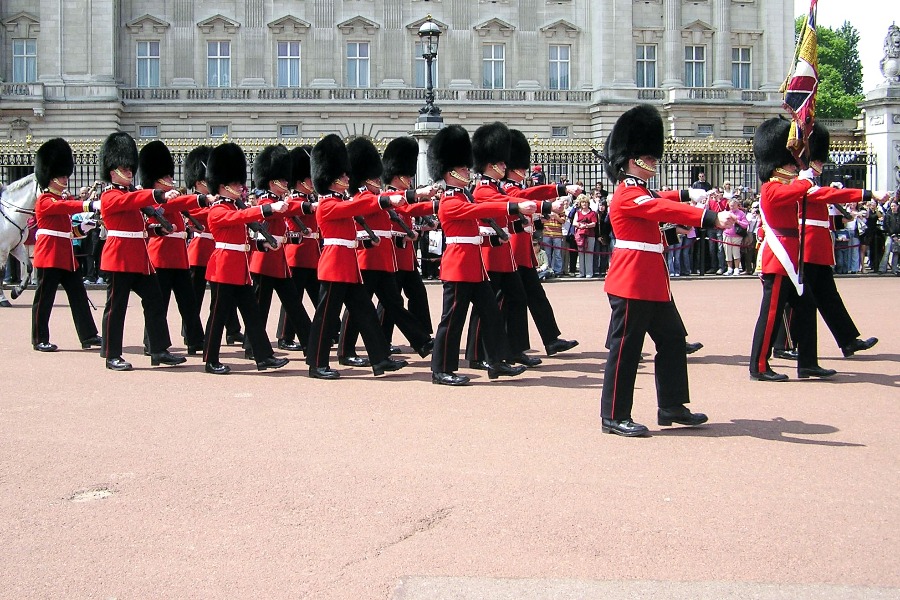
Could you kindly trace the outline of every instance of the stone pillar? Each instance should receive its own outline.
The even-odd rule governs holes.
[[[871,146],[876,157],[876,178],[870,185],[873,189],[884,190],[895,190],[900,188],[900,84],[884,83],[868,93],[865,101],[859,105],[865,112],[865,135],[867,143]]]
[[[712,87],[732,87],[730,63],[731,51],[731,22],[730,7],[732,0],[716,0],[713,9],[715,35],[715,41],[714,45],[715,51],[713,80]]]
[[[615,0],[613,18],[610,22],[611,27],[616,28],[609,32],[608,36],[613,52],[607,56],[614,56],[614,67],[612,87],[635,87],[635,63],[634,42],[632,36],[628,34],[632,28],[633,20],[633,0]]]
[[[785,19],[783,15],[794,14],[792,0],[768,0],[759,3],[757,9],[760,13],[759,21],[763,24],[765,53],[762,59],[763,73],[762,84],[759,90],[768,91],[778,91],[786,76],[794,53],[794,20]],[[754,55],[753,61],[757,60]]]
[[[681,0],[663,0],[665,5],[665,19],[663,41],[665,66],[664,71],[664,77],[661,88],[684,87],[683,74],[683,46],[681,34]]]
[[[243,55],[242,59],[244,78],[239,84],[243,87],[264,87],[266,83],[264,73],[266,63],[266,56],[269,47],[267,43],[264,19],[264,0],[245,0],[245,21],[242,25],[239,38],[240,42],[240,50]]]
[[[174,0],[173,19],[170,40],[171,40],[174,59],[172,66],[173,77],[170,84],[174,87],[196,87],[195,36],[197,28],[194,16],[194,0]]]

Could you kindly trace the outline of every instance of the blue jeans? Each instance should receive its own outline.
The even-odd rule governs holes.
[[[689,238],[685,237],[680,244],[680,258],[679,256],[680,272],[681,275],[690,275],[692,270],[693,249],[696,238]]]
[[[565,246],[565,237],[543,236],[543,243],[547,254],[550,267],[554,273],[558,276],[562,275],[563,271],[563,249]]]

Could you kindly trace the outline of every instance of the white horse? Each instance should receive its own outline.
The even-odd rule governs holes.
[[[0,274],[5,273],[8,257],[11,253],[22,265],[20,282],[11,289],[11,298],[16,299],[26,288],[32,269],[31,262],[23,242],[28,237],[27,222],[29,217],[33,215],[38,192],[38,186],[33,173],[12,183],[1,191],[0,198]],[[0,286],[0,307],[11,307]]]

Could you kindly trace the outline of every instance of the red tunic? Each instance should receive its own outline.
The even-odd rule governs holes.
[[[396,208],[397,213],[410,229],[413,229],[413,217],[422,217],[436,214],[436,202],[426,201],[401,206]],[[405,242],[402,247],[398,246],[395,249],[398,271],[416,271],[416,264],[415,241],[399,235],[395,235],[395,239],[403,239]],[[396,223],[392,223],[392,230],[398,234],[406,235],[403,229]]]
[[[378,245],[366,248],[361,245],[357,248],[357,254],[360,270],[373,271],[395,272],[399,269],[395,252],[396,248],[393,238],[393,224],[387,211],[381,207],[384,202],[380,202],[377,209],[373,212],[362,215],[368,226],[382,240]],[[381,194],[379,198],[384,198],[388,203],[391,195],[404,195],[403,192],[394,191]],[[367,190],[361,192],[354,196],[354,201],[364,195],[375,195]],[[357,222],[356,226],[358,233],[365,230]]]
[[[45,192],[38,197],[35,206],[35,210],[38,232],[34,248],[34,266],[40,268],[55,268],[70,271],[75,271],[77,266],[72,243],[73,231],[71,215],[84,211],[85,203],[80,200],[67,200],[55,194]],[[62,237],[52,234],[57,231]],[[47,234],[39,230],[48,230]]]
[[[199,208],[194,210],[190,211],[191,216],[195,218],[204,228],[204,232],[195,232],[188,245],[188,257],[189,265],[193,267],[206,267],[210,257],[215,248],[215,242],[211,233],[209,232],[208,219],[209,208]]]
[[[250,268],[252,273],[281,279],[285,279],[291,276],[285,253],[285,237],[287,230],[287,226],[285,222],[285,217],[297,216],[305,214],[303,210],[303,203],[298,201],[288,201],[288,209],[283,213],[274,213],[264,220],[269,233],[278,240],[278,248],[266,251],[259,251],[255,250],[251,253]],[[259,197],[259,205],[270,204],[281,199],[269,192]]]
[[[513,208],[512,203],[486,202],[478,205],[460,188],[448,188],[441,199],[438,214],[441,226],[447,239],[447,244],[441,260],[440,275],[442,281],[453,282],[479,282],[488,279],[480,244],[480,232],[478,219],[487,218],[505,219]],[[467,241],[455,242],[453,238],[464,238]]]
[[[169,201],[163,206],[164,216],[171,223],[173,230],[171,234],[163,236],[151,237],[148,242],[148,251],[153,268],[178,269],[188,269],[189,265],[186,241],[186,227],[181,212],[187,209],[198,208],[196,194],[180,196]]]
[[[302,234],[299,226],[290,218],[285,219],[288,232],[288,242],[285,247],[285,255],[290,268],[304,268],[317,269],[320,253],[318,225],[315,218],[300,218],[310,232]],[[294,200],[305,202],[315,202],[315,197],[296,192]]]
[[[361,283],[362,281],[356,256],[356,224],[352,217],[374,212],[379,205],[379,198],[373,194],[358,194],[353,200],[347,200],[343,195],[331,194],[319,197],[319,203],[316,213],[316,219],[323,242],[323,249],[319,260],[317,274],[320,281],[351,283]],[[348,245],[341,245],[332,242],[338,242]]]
[[[643,180],[633,177],[627,177],[617,186],[609,206],[610,220],[617,239],[617,244],[611,258],[604,288],[608,294],[631,299],[664,302],[671,301],[668,270],[663,251],[666,246],[658,223],[669,222],[689,226],[714,226],[715,213],[679,202],[682,193],[678,191],[651,193]],[[635,249],[624,247],[630,243],[647,245],[645,249]]]
[[[261,220],[263,216],[261,207],[257,206],[239,210],[230,201],[221,201],[211,207],[208,216],[209,229],[216,241],[216,245],[227,244],[235,246],[234,248],[215,247],[207,266],[206,277],[208,281],[233,285],[251,285],[248,236],[246,224]],[[240,246],[244,249],[235,248]]]
[[[513,253],[512,246],[508,243],[503,243],[498,246],[491,246],[490,241],[490,236],[484,236],[481,249],[486,269],[490,272],[513,272],[518,268]],[[489,179],[481,179],[474,189],[473,196],[476,203],[492,203],[505,206],[509,199],[504,192],[500,190],[499,182]],[[500,227],[509,230],[509,218],[504,215],[494,219]],[[481,227],[488,227],[483,223]]]
[[[532,245],[533,233],[533,217],[529,215],[523,215],[518,218],[526,220],[523,232],[511,233],[510,243],[512,247],[515,261],[518,266],[537,268],[537,262]],[[565,186],[553,184],[540,185],[524,188],[513,182],[507,182],[503,185],[507,195],[517,199],[538,201],[553,200],[565,194]]]
[[[824,197],[832,204],[842,204],[852,202],[859,202],[867,200],[865,191],[860,189],[823,187],[814,187],[809,189],[806,214],[804,263],[832,266],[835,264],[834,245],[831,235],[830,224],[828,205],[817,202],[819,198]],[[802,201],[801,197],[800,210],[800,216],[803,217]]]
[[[114,185],[104,191],[100,197],[102,218],[109,234],[103,249],[101,259],[101,270],[113,272],[129,272],[147,274],[154,272],[147,249],[147,236],[145,228],[145,218],[139,209],[155,205],[154,190],[130,190],[124,187]],[[136,237],[122,237],[112,234],[117,231],[125,232]]]

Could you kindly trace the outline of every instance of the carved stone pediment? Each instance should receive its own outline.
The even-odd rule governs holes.
[[[563,19],[561,19],[539,28],[546,38],[562,37],[575,38],[580,33],[581,29],[570,22]]]
[[[220,30],[230,34],[235,34],[242,24],[234,20],[226,17],[220,14],[218,14],[201,21],[196,24],[203,34],[213,33]]]
[[[380,28],[379,24],[364,17],[358,15],[347,20],[337,24],[337,28],[345,35],[350,35],[354,33],[364,32],[368,35],[372,35]]]
[[[700,44],[705,43],[712,39],[715,30],[709,24],[700,20],[696,20],[682,28],[681,32],[683,41],[693,44]]]
[[[413,22],[406,25],[406,29],[413,33],[417,33],[420,28],[424,22],[428,20],[427,17],[416,20]],[[449,25],[433,18],[431,20],[435,23],[442,32],[442,33],[446,33],[449,29]]]
[[[162,34],[170,27],[170,23],[149,14],[145,14],[126,24],[126,27],[130,33],[135,34],[147,33],[151,32],[158,34]]]
[[[474,26],[473,29],[477,32],[479,36],[484,37],[491,33],[498,33],[508,38],[515,30],[514,26],[498,18],[493,18]]]
[[[22,11],[1,21],[3,25],[11,37],[22,38],[32,38],[36,37],[40,30],[40,22],[37,16],[27,12]]]
[[[306,33],[312,24],[291,15],[287,15],[267,24],[267,27],[275,34],[288,33],[301,34]]]

